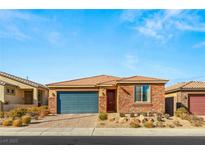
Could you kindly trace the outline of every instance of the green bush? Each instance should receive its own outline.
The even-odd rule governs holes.
[[[125,114],[123,113],[119,113],[120,118],[121,117],[125,117]]]
[[[140,115],[147,116],[147,112],[141,112]]]
[[[178,109],[175,111],[175,116],[182,118],[181,117],[183,118],[186,114],[189,114],[188,110],[186,108],[182,107]]]
[[[137,122],[131,122],[130,125],[130,127],[135,128],[139,128],[140,126],[141,125]]]
[[[100,120],[107,120],[108,118],[108,117],[107,113],[102,112],[98,114],[100,115],[98,116]]]
[[[31,120],[31,116],[27,115],[23,115],[25,116],[22,116],[22,122],[25,126],[26,125],[30,124]]]
[[[131,112],[130,117],[135,117],[135,115],[136,114],[132,113]]]

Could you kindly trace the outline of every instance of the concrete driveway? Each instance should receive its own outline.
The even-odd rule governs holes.
[[[95,128],[97,123],[97,114],[64,114],[59,115],[51,115],[46,117],[41,120],[32,120],[32,123],[26,128]]]

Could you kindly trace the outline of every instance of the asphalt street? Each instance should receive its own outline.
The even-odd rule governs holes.
[[[205,145],[205,136],[158,136],[160,137],[152,136],[101,136],[1,136],[0,139],[0,144],[3,145]]]

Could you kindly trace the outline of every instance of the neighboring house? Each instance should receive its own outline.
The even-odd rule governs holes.
[[[139,76],[135,76],[131,77],[123,78],[113,76],[103,75],[98,76],[90,77],[67,81],[48,84],[49,90],[49,108],[52,113],[64,114],[75,113],[86,113],[109,112],[127,113],[138,112],[165,112],[165,84],[168,80]]]
[[[0,72],[0,101],[4,103],[4,107],[7,111],[8,110],[20,105],[45,105],[47,104],[48,92],[48,88],[45,86],[41,84],[25,79],[6,73],[2,72]]]
[[[172,115],[173,115],[177,108],[182,107],[186,107],[192,114],[201,115],[205,115],[205,82],[189,81],[191,82],[184,82],[178,83],[172,86],[166,88],[165,94],[166,100],[166,112]]]

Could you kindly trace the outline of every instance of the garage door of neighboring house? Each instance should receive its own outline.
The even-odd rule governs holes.
[[[189,110],[192,114],[199,115],[205,115],[205,95],[189,95]]]
[[[165,113],[169,114],[171,116],[175,115],[174,114],[174,97],[167,97],[169,98],[165,98]]]
[[[58,92],[57,95],[57,110],[59,114],[63,114],[78,113],[97,113],[98,111],[98,92]]]

